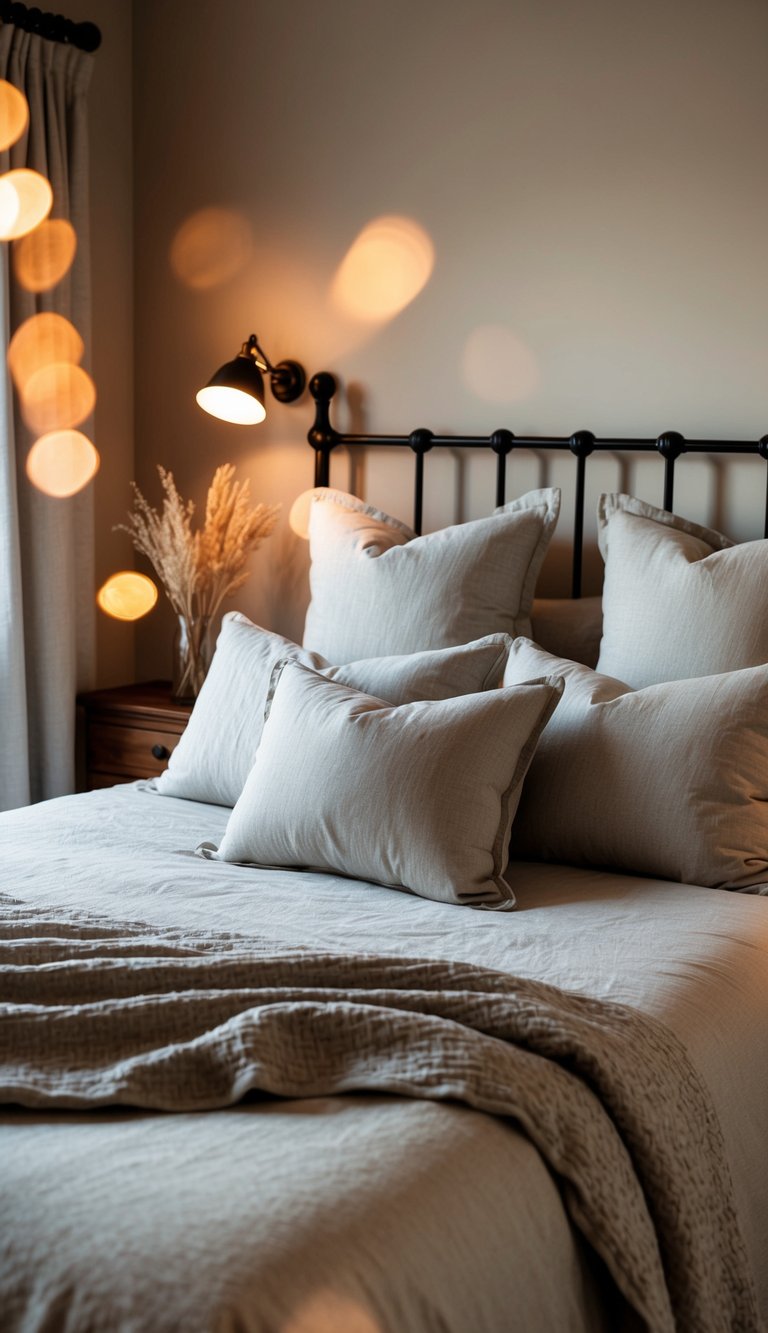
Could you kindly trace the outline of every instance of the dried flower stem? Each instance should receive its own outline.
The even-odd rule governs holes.
[[[185,620],[188,643],[198,643],[200,634],[192,632],[201,622],[207,627],[220,608],[222,601],[243,586],[249,576],[246,564],[248,557],[274,529],[280,506],[251,505],[249,480],[234,481],[234,465],[226,464],[216,469],[208,491],[203,528],[195,532],[192,527],[194,504],[181,499],[171,472],[158,465],[158,472],[164,494],[161,512],[150,506],[137,486],[133,483],[134,507],[126,523],[117,526],[130,534],[135,548],[149,559],[175,612]]]

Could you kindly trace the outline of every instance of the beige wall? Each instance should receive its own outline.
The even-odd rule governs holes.
[[[669,427],[705,437],[758,436],[768,429],[768,266],[766,260],[768,101],[764,94],[768,9],[760,0],[582,0],[482,0],[460,7],[441,0],[294,0],[290,7],[253,0],[134,0],[135,379],[136,467],[140,484],[155,495],[155,463],[172,467],[182,490],[201,502],[215,464],[230,459],[251,476],[255,497],[285,504],[312,482],[312,456],[303,439],[312,418],[309,403],[273,408],[264,426],[247,430],[216,423],[197,409],[193,392],[253,329],[274,358],[295,355],[311,370],[328,367],[357,392],[366,429],[405,431],[417,425],[484,432],[503,424],[518,432],[656,434]],[[330,292],[334,274],[357,233],[371,218],[403,214],[423,226],[434,244],[435,270],[420,296],[388,323],[361,324],[336,309]],[[212,206],[234,210],[252,228],[255,250],[237,273],[209,289],[190,289],[173,274],[169,256],[176,232],[196,211]],[[284,632],[301,634],[307,554],[284,523],[254,560],[254,576],[237,600],[246,613]],[[736,467],[724,489],[706,464],[693,464],[676,506],[694,517],[715,515],[738,536],[756,535],[763,472]],[[139,670],[143,675],[168,672],[169,620],[156,611],[138,630]],[[371,499],[407,514],[408,487],[371,463],[365,481]],[[443,482],[429,521],[448,522],[455,514],[452,464],[436,464]],[[661,498],[657,463],[638,469],[628,483],[652,500]],[[617,467],[605,465],[592,490],[626,484]],[[465,514],[483,506],[474,469]],[[534,463],[519,470],[519,488],[541,480]],[[346,485],[345,462],[339,460],[335,480]],[[116,208],[115,226],[123,236],[125,216]],[[483,352],[472,374],[471,349]],[[336,420],[350,419],[343,400]]]

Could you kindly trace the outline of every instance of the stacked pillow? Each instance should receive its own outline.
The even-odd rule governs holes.
[[[601,496],[598,508],[598,539],[605,563],[603,598],[603,633],[597,669],[637,688],[664,681],[731,671],[768,662],[768,617],[765,613],[768,582],[768,541],[760,540],[736,545],[719,533],[620,493]]]
[[[278,661],[294,660],[322,672],[330,678],[398,705],[419,700],[437,700],[492,689],[501,682],[510,642],[508,635],[496,634],[453,648],[363,660],[332,668],[321,655],[307,651],[279,635],[260,628],[240,613],[229,613],[224,617],[212,663],[186,728],[163,774],[147,785],[159,794],[233,807],[240,796],[259,747],[273,670]]]
[[[560,696],[561,680],[547,677],[514,687],[441,700],[393,706],[325,676],[294,660],[279,665],[259,748],[243,792],[232,813],[220,849],[203,843],[201,854],[232,862],[333,871],[409,891],[442,902],[494,908],[514,906],[514,894],[506,876],[511,828],[525,775],[539,736]]]
[[[334,664],[391,652],[405,653],[463,643],[489,633],[531,634],[530,616],[536,581],[557,521],[561,496],[557,489],[535,490],[497,510],[492,516],[416,537],[406,525],[350,495],[332,490],[313,491],[309,515],[311,601],[306,618],[304,645]]]
[[[599,508],[600,543],[605,559],[604,626],[597,671],[541,648],[520,633],[528,626],[536,576],[557,518],[558,492],[534,491],[486,519],[417,538],[403,524],[349,496],[321,490],[311,503],[312,595],[303,648],[259,628],[237,613],[225,618],[213,665],[170,767],[153,785],[159,793],[234,806],[220,849],[204,843],[202,854],[222,860],[335,871],[454,903],[506,908],[515,902],[506,871],[511,839],[515,856],[597,866],[724,888],[758,889],[768,882],[768,627],[758,610],[768,568],[768,542],[734,546],[726,537],[624,495],[602,496]],[[598,608],[591,607],[586,636],[594,636]]]
[[[768,884],[768,625],[764,610],[768,571],[768,541],[736,545],[723,535],[625,495],[603,495],[598,506],[599,542],[605,561],[603,635],[596,671],[553,655],[522,638],[513,643],[504,683],[514,683],[535,674],[557,672],[565,681],[563,701],[544,735],[528,776],[515,830],[516,853],[531,858],[607,867],[707,886],[757,890]]]
[[[205,846],[203,854],[251,864],[306,865],[356,876],[445,901],[497,907],[515,902],[506,877],[511,826],[523,781],[539,735],[560,697],[561,682],[551,678],[498,690],[513,634],[529,628],[536,578],[557,519],[560,492],[543,489],[506,505],[491,517],[418,538],[404,524],[350,496],[331,491],[315,492],[309,527],[312,552],[312,599],[303,649],[257,627],[238,613],[225,617],[214,660],[187,727],[165,773],[151,785],[160,794],[235,806],[220,850]]]
[[[564,699],[543,735],[527,778],[514,831],[514,854],[525,858],[610,868],[706,886],[744,889],[768,882],[768,665],[637,689],[586,667],[548,654],[526,639],[519,639],[512,645],[504,682],[511,685],[535,675],[555,674],[564,680]]]

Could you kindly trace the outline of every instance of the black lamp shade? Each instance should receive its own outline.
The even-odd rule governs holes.
[[[231,423],[253,425],[263,421],[266,417],[264,384],[261,372],[250,355],[240,354],[235,358],[222,366],[211,378],[206,386],[197,392],[196,399],[200,407],[213,416]]]

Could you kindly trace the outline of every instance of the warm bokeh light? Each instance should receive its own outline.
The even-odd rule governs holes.
[[[0,240],[13,230],[18,218],[20,209],[20,202],[18,194],[13,185],[4,177],[0,175]]]
[[[0,151],[5,151],[20,138],[27,126],[29,118],[29,110],[27,100],[22,92],[6,80],[0,80]]]
[[[245,267],[253,252],[253,236],[251,226],[245,217],[238,212],[218,207],[209,207],[201,210],[190,216],[178,229],[171,244],[170,255],[171,268],[180,282],[194,290],[207,290],[221,285],[234,277]]]
[[[50,213],[53,203],[53,192],[49,181],[39,173],[27,168],[19,168],[4,174],[0,179],[13,188],[17,195],[19,204],[18,214],[14,222],[0,233],[0,240],[14,240],[25,235],[39,225]]]
[[[309,539],[309,526],[310,510],[315,496],[325,493],[329,488],[319,487],[304,491],[294,500],[289,515],[289,524],[293,532],[299,537],[305,540]]]
[[[462,371],[464,382],[470,390],[483,400],[498,403],[515,403],[528,398],[540,385],[541,377],[537,360],[529,348],[507,326],[487,324],[475,327],[466,339],[462,356]]]
[[[89,416],[95,404],[96,392],[93,381],[88,373],[79,366],[66,362],[55,362],[44,366],[29,377],[19,388],[22,414],[27,425],[31,430],[41,433],[77,426]]]
[[[381,1326],[368,1309],[356,1299],[329,1289],[321,1289],[301,1304],[283,1326],[280,1333],[382,1333]]]
[[[71,322],[61,315],[49,311],[29,317],[15,332],[10,342],[7,355],[8,365],[17,387],[21,391],[31,376],[49,364],[67,362],[75,365],[81,360],[84,350],[83,340]]]
[[[25,290],[35,293],[50,290],[65,276],[73,263],[77,246],[76,233],[71,223],[64,219],[48,219],[13,245],[13,266],[16,279]]]
[[[332,301],[346,314],[365,321],[378,322],[392,318],[413,300],[428,282],[434,265],[434,246],[427,232],[416,222],[406,217],[384,216],[369,222],[355,240],[337,270],[331,288]]]
[[[152,579],[141,573],[134,571],[120,571],[109,577],[98,591],[96,600],[100,609],[112,618],[127,621],[134,621],[149,613],[158,601],[158,590]]]
[[[237,389],[219,385],[209,385],[198,391],[195,397],[198,405],[209,414],[222,420],[235,424],[253,425],[262,422],[266,416],[266,410],[260,401],[252,395]]]
[[[69,497],[82,489],[95,475],[99,466],[99,455],[91,441],[80,432],[73,430],[54,431],[42,436],[32,447],[26,461],[26,471],[31,482],[41,491],[50,496],[61,498]]]

